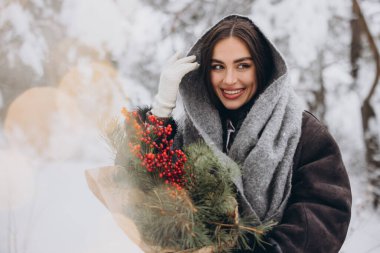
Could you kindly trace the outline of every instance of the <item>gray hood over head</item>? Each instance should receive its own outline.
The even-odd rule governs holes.
[[[227,155],[223,151],[223,131],[219,113],[210,100],[200,70],[192,71],[182,79],[179,90],[183,105],[185,122],[186,128],[196,132],[212,149],[222,163],[230,165],[232,169],[232,178],[240,194],[243,215],[251,215],[263,221],[274,219],[279,220],[288,199],[291,187],[292,161],[300,137],[302,118],[302,110],[297,101],[296,97],[287,80],[287,67],[284,59],[272,43],[268,40],[272,53],[275,67],[272,79],[266,89],[260,94],[245,118]],[[225,19],[243,19],[253,23],[249,18],[237,15],[230,15],[221,20],[201,37],[190,50],[188,55],[196,55],[198,62],[200,58],[200,53],[205,37],[214,27]],[[183,144],[189,144],[194,140],[194,133],[190,134],[185,131],[183,135]]]

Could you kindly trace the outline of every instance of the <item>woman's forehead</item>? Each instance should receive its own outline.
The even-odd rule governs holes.
[[[212,55],[212,59],[217,59],[215,60],[223,61],[223,59],[229,59],[234,61],[239,59],[243,59],[251,58],[250,52],[245,42],[240,39],[236,37],[228,37],[230,38],[223,39],[216,43],[213,49]]]

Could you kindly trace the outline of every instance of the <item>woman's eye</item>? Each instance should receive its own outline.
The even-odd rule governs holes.
[[[252,65],[245,63],[240,64],[238,65],[238,69],[246,69],[250,67]]]
[[[224,68],[220,65],[212,65],[211,68],[213,70],[220,70]]]

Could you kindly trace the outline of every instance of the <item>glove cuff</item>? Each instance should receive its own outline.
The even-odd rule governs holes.
[[[151,111],[155,116],[160,117],[170,117],[170,116],[172,112],[175,107],[175,103],[169,103],[165,101],[162,100],[157,94],[155,97],[152,107],[152,109]]]

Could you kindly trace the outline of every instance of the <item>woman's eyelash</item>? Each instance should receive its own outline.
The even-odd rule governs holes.
[[[220,65],[211,65],[211,69],[215,69],[216,70],[224,68]]]
[[[241,63],[243,64],[239,64],[239,67],[246,68],[248,68],[252,65],[245,63]]]

